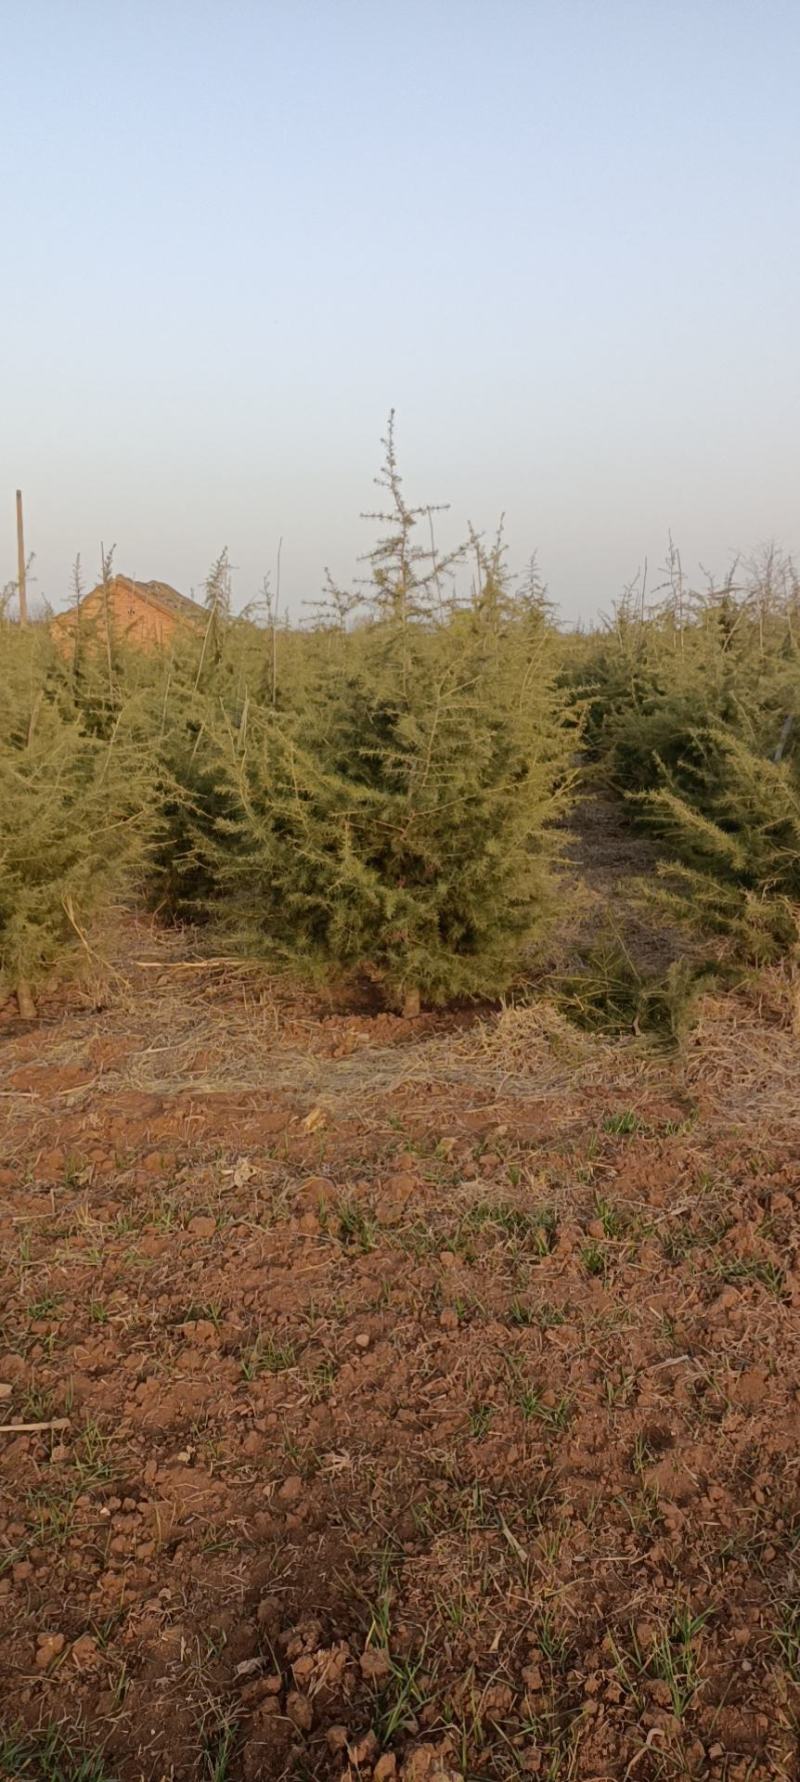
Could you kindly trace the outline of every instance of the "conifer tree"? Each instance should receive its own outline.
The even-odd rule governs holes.
[[[51,967],[79,943],[87,921],[133,878],[154,825],[149,774],[120,714],[108,739],[89,733],[74,700],[68,664],[52,645],[44,627],[2,626],[3,673],[0,677],[0,974],[7,988],[16,992],[20,1013],[28,1017],[35,1012],[34,991]]]
[[[231,811],[217,826],[216,871],[229,916],[254,943],[306,969],[367,971],[391,1002],[413,1014],[421,998],[436,1003],[461,995],[495,994],[507,986],[553,905],[554,822],[563,797],[570,743],[556,682],[552,632],[539,596],[513,598],[504,573],[501,548],[479,555],[479,583],[463,607],[453,597],[449,576],[463,561],[463,550],[440,557],[432,539],[419,538],[434,510],[409,506],[403,493],[390,421],[380,486],[386,500],[377,520],[386,529],[366,560],[369,572],[357,591],[358,621],[352,622],[352,601],[335,591],[335,611],[322,619],[315,634],[303,711],[251,706],[245,731],[219,727],[220,789]]]
[[[792,562],[771,550],[755,565],[734,565],[722,585],[696,595],[686,588],[675,552],[670,555],[666,598],[647,612],[635,597],[624,601],[604,635],[585,651],[573,683],[588,703],[587,742],[614,786],[628,797],[630,812],[660,837],[665,849],[665,880],[657,895],[661,911],[726,937],[738,952],[753,960],[796,951],[800,917],[800,595]]]

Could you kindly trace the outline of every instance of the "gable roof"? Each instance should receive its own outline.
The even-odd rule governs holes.
[[[105,591],[112,601],[119,596],[136,599],[175,618],[207,622],[209,614],[206,608],[164,582],[153,580],[144,583],[118,573],[109,579]],[[100,583],[84,595],[77,606],[72,606],[55,615],[53,623],[59,628],[74,624],[77,614],[85,609],[94,610],[103,605],[104,585]]]
[[[109,590],[126,590],[176,616],[182,616],[207,619],[208,615],[206,609],[195,601],[179,592],[166,583],[156,580],[140,582],[124,575],[116,575],[109,581]],[[97,594],[102,593],[102,583],[92,593]]]

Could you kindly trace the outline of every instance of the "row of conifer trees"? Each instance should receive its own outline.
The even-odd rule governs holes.
[[[650,605],[634,590],[606,624],[587,634],[560,634],[535,576],[518,586],[507,576],[501,539],[440,557],[433,544],[429,509],[406,504],[390,427],[382,476],[381,534],[353,596],[331,586],[313,625],[292,628],[227,614],[215,566],[207,624],[180,632],[169,652],[144,652],[78,623],[66,648],[44,625],[0,627],[0,980],[30,1014],[39,981],[86,945],[90,920],[113,900],[141,898],[165,920],[223,927],[229,948],[320,979],[336,974],[367,974],[391,1007],[505,992],[533,956],[563,896],[557,868],[579,761],[590,762],[661,843],[664,907],[754,961],[797,951],[800,898],[800,591],[791,563],[772,554],[745,577],[737,571],[701,596],[688,593],[674,553],[666,595]]]
[[[290,630],[231,618],[213,601],[207,625],[181,633],[170,653],[141,652],[76,625],[68,650],[41,627],[4,626],[0,699],[0,960],[5,981],[29,1010],[36,984],[109,899],[138,892],[166,919],[211,922],[226,929],[231,947],[313,975],[367,973],[389,1004],[412,1012],[419,1004],[505,990],[555,907],[556,822],[567,796],[574,737],[573,705],[559,684],[558,637],[538,587],[510,588],[500,545],[471,540],[471,590],[463,592],[465,551],[442,559],[428,540],[429,511],[406,505],[390,430],[382,479],[382,537],[367,561],[367,575],[352,599],[332,587],[314,625]]]

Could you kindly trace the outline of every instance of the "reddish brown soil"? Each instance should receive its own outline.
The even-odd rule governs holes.
[[[69,1008],[32,1030],[8,1026],[2,1044],[0,1423],[70,1419],[66,1429],[0,1438],[0,1775],[88,1782],[252,1782],[263,1779],[574,1778],[578,1781],[797,1777],[800,1694],[799,1047],[781,1023],[781,1004],[710,1003],[686,1059],[583,1038],[545,1009],[462,1023],[338,1015],[180,966],[165,949],[163,970],[133,970],[104,1014]]]

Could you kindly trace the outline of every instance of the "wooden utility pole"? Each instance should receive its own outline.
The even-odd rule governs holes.
[[[16,508],[18,568],[19,621],[22,626],[27,625],[28,619],[26,579],[26,564],[24,542],[23,515],[23,503],[22,492],[18,489],[16,493]]]

